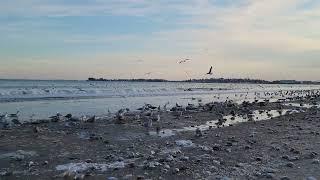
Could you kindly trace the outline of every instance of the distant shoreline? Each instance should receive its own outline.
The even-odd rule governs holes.
[[[320,85],[320,82],[312,81],[306,81],[288,80],[279,80],[271,81],[255,79],[251,79],[231,78],[227,78],[229,79],[221,78],[199,79],[181,80],[175,80],[155,79],[113,79],[95,78],[88,78],[87,82],[88,81],[119,81],[138,82],[181,82],[200,83],[241,83],[260,84],[303,84]]]
[[[298,84],[311,85],[320,85],[320,81],[309,81],[287,80],[276,80],[272,81],[256,79],[240,78],[220,78],[200,79],[178,80],[155,79],[145,79],[141,78],[133,79],[115,79],[93,78],[89,78],[86,80],[74,80],[68,79],[70,80],[56,79],[0,79],[0,81],[94,81],[92,82],[97,81],[103,82],[107,81],[114,82],[176,82],[197,83],[225,83],[246,84],[290,84],[294,85]]]

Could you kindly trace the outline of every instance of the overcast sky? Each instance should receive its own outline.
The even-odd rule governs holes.
[[[122,78],[158,78],[173,79],[204,78],[210,66],[214,65],[214,77],[224,77],[257,78],[270,80],[279,79],[320,80],[320,0],[315,0],[0,0],[0,78],[57,79],[85,79],[89,77]],[[179,59],[188,58],[192,60],[183,64],[178,64]]]

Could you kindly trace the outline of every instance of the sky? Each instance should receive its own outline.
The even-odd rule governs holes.
[[[320,0],[0,0],[0,78],[53,79],[86,79],[90,77],[119,78],[160,78],[174,80],[194,78],[255,78],[268,80],[283,79],[310,80],[320,80],[320,5]],[[211,76],[204,75],[212,64],[215,73]],[[187,58],[192,60],[181,64],[176,62]]]

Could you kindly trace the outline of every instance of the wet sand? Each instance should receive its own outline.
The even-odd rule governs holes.
[[[91,123],[85,120],[62,118],[57,122],[45,121],[36,121],[32,123],[5,127],[0,130],[0,179],[144,179],[293,179],[320,178],[320,162],[319,158],[320,140],[320,114],[318,108],[306,106],[297,107],[278,102],[244,103],[240,105],[229,102],[224,103],[211,103],[199,106],[179,107],[167,111],[154,109],[135,112],[125,111],[115,116],[100,118]],[[293,102],[309,104],[316,102],[320,99],[309,98]]]

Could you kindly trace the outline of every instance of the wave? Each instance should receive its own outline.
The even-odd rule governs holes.
[[[319,86],[310,87],[312,86],[290,86],[268,85],[232,84],[208,84],[186,83],[132,83],[128,82],[124,83],[109,83],[107,82],[94,84],[86,82],[76,82],[72,83],[68,82],[59,82],[52,81],[48,82],[36,82],[30,83],[22,82],[20,86],[17,82],[4,84],[0,85],[0,101],[12,101],[52,98],[75,98],[98,97],[112,98],[113,97],[130,97],[153,96],[164,96],[187,95],[216,94],[256,92],[273,91],[288,89],[310,89],[319,88]]]

